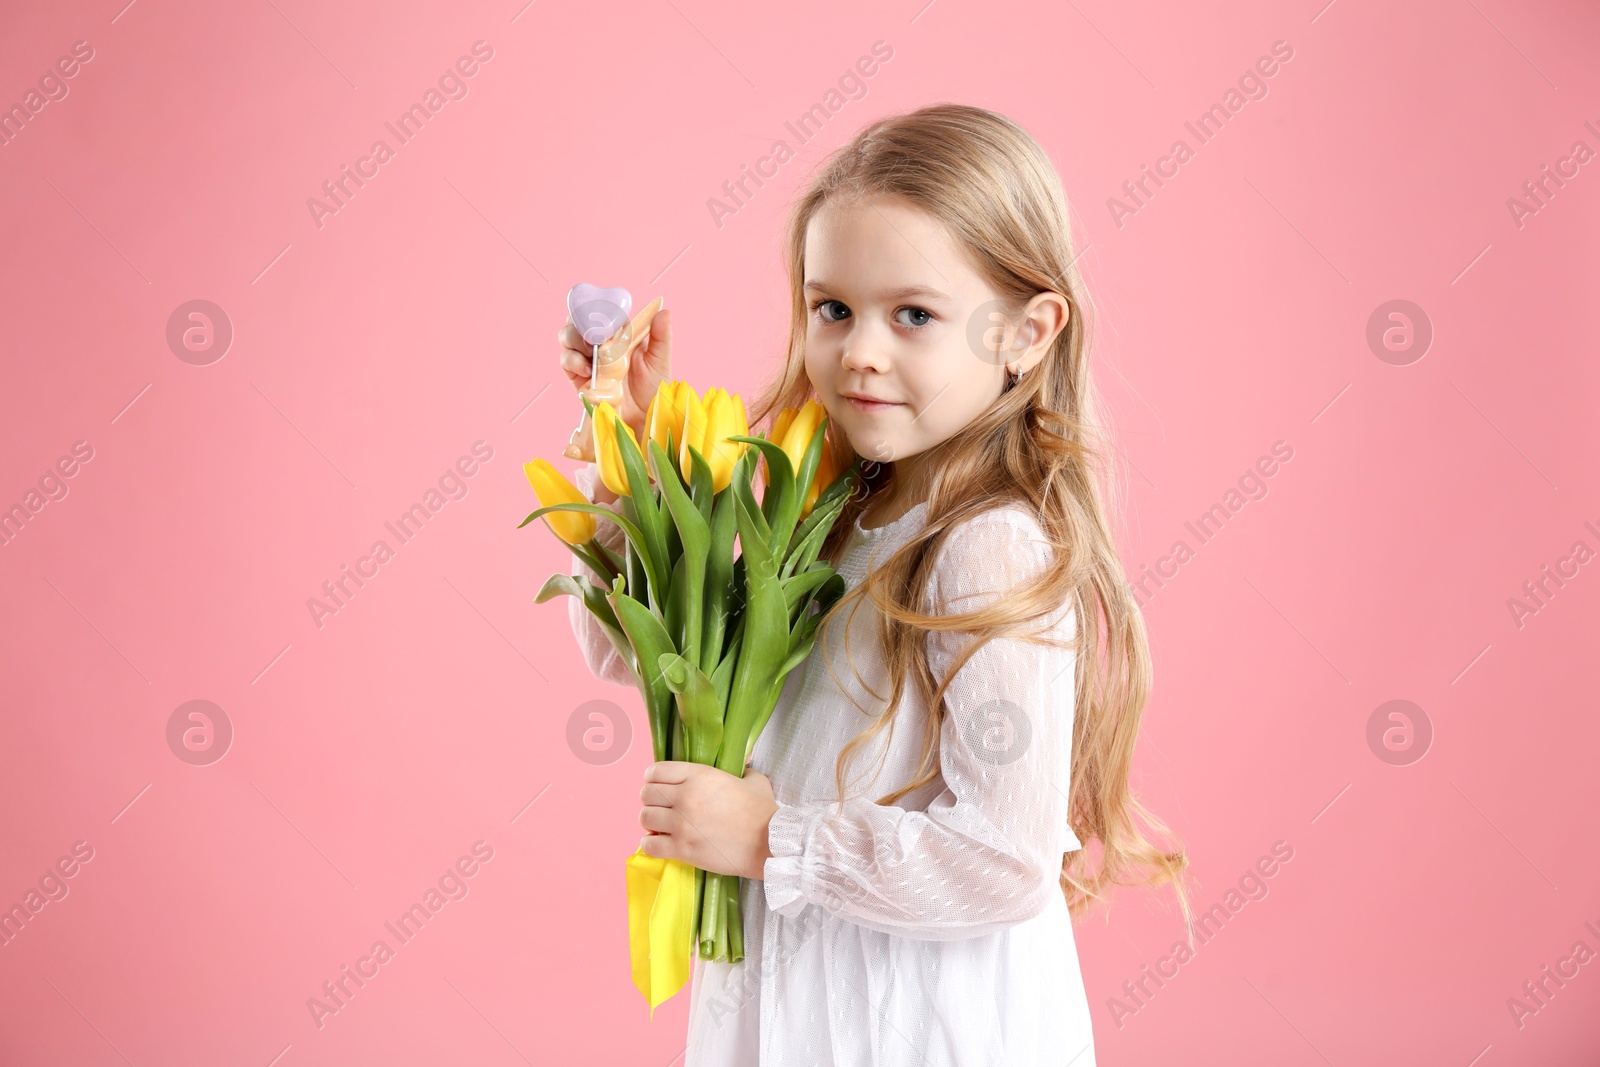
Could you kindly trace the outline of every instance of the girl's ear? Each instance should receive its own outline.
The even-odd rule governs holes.
[[[1038,293],[1023,309],[1022,321],[1018,327],[1017,346],[1024,349],[1015,364],[1021,372],[1026,372],[1043,359],[1070,316],[1070,308],[1063,296],[1052,291]]]

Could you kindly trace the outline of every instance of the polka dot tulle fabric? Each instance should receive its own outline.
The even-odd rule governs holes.
[[[947,715],[939,733],[939,776],[889,807],[873,800],[914,780],[929,714],[908,681],[894,725],[860,750],[847,768],[847,799],[841,808],[835,777],[837,754],[883,710],[891,688],[879,642],[877,610],[865,600],[843,607],[803,665],[790,674],[772,717],[754,748],[751,766],[770,777],[779,807],[768,832],[771,852],[761,880],[744,882],[745,960],[737,965],[694,960],[686,1067],[951,1067],[1055,1065],[1090,1067],[1095,1062],[1088,1006],[1059,877],[1063,854],[1081,847],[1067,822],[1075,653],[1064,646],[1075,634],[1070,603],[1035,627],[1047,644],[1012,637],[990,640],[961,667],[946,692]],[[1007,506],[964,521],[941,549],[927,594],[934,611],[969,613],[1035,578],[1052,560],[1037,520],[1022,507]],[[923,526],[927,504],[919,504],[887,526],[854,530],[837,568],[851,589]],[[568,616],[593,674],[632,688],[632,673],[587,611],[572,597]],[[934,678],[941,681],[973,641],[971,634],[930,632],[924,637]],[[576,486],[592,499],[595,467],[578,470]],[[601,539],[621,550],[620,528],[602,522]],[[599,579],[575,558],[572,574]]]

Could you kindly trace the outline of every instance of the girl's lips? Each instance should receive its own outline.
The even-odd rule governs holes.
[[[885,402],[865,401],[855,397],[845,397],[848,403],[856,410],[864,412],[875,412],[888,410],[903,404]]]

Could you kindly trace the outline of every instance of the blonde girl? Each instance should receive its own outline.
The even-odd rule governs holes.
[[[695,963],[685,1066],[1093,1065],[1093,1032],[1071,924],[1120,884],[1173,884],[1187,923],[1183,851],[1163,851],[1144,836],[1167,832],[1130,791],[1129,770],[1152,672],[1141,618],[1125,581],[1101,488],[1109,457],[1090,376],[1086,293],[1074,264],[1067,205],[1050,159],[1020,127],[989,110],[943,103],[875,122],[830,156],[795,206],[788,235],[792,325],[786,360],[751,411],[756,426],[813,398],[826,408],[838,470],[862,459],[866,476],[823,548],[848,585],[810,659],[791,675],[742,779],[708,766],[670,761],[649,766],[641,796],[645,852],[744,878],[745,961]],[[643,440],[643,413],[670,360],[670,323],[659,319],[621,410]],[[575,599],[569,616],[596,676],[632,686],[627,668]],[[587,383],[586,349],[570,324],[562,330],[563,365],[577,386]],[[614,499],[588,466],[577,473],[579,488],[602,504]]]

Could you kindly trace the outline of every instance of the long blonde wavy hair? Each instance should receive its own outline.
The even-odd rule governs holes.
[[[1069,823],[1085,847],[1065,855],[1059,882],[1074,919],[1106,901],[1113,884],[1172,884],[1190,928],[1183,850],[1164,851],[1148,841],[1139,823],[1166,837],[1167,826],[1144,808],[1130,786],[1130,767],[1152,673],[1142,618],[1125,579],[1098,481],[1109,459],[1089,367],[1086,293],[1074,261],[1068,210],[1059,178],[1046,154],[1026,132],[1000,114],[967,105],[939,104],[876,121],[828,157],[793,209],[786,242],[792,319],[786,360],[752,404],[752,423],[766,426],[777,412],[816,397],[804,367],[808,321],[804,265],[808,224],[834,198],[898,196],[944,224],[1014,315],[1038,292],[1053,291],[1065,298],[1071,313],[1048,353],[982,415],[935,449],[925,526],[835,605],[823,625],[834,623],[843,607],[867,597],[880,610],[883,656],[893,687],[883,711],[840,752],[835,771],[840,796],[845,797],[845,768],[860,748],[891,726],[908,678],[931,710],[916,778],[875,802],[889,805],[935,779],[946,686],[980,643],[1015,632],[1073,602],[1078,623]],[[1029,506],[1056,549],[1055,564],[1036,582],[975,613],[927,615],[917,609],[948,531],[965,519],[1011,501]],[[867,505],[893,481],[893,464],[866,463],[859,491],[849,500],[823,547],[822,557],[834,563]],[[923,638],[928,630],[970,632],[978,638],[940,684],[934,681]],[[839,469],[848,469],[858,458],[843,434],[829,434]],[[1098,843],[1098,863],[1087,852]]]

